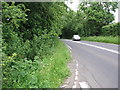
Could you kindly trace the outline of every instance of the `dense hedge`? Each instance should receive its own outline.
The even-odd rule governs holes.
[[[120,34],[120,23],[116,23],[108,25],[102,27],[101,35],[108,36],[119,36]]]
[[[58,45],[58,36],[61,32],[61,28],[63,27],[64,23],[64,21],[62,17],[61,17],[66,11],[64,3],[36,3],[38,2],[33,3],[29,2],[30,3],[13,3],[15,2],[10,3],[2,2],[2,11],[3,15],[2,20],[3,22],[2,27],[3,25],[2,32],[3,30],[2,39],[2,53],[3,59],[2,57],[3,65],[3,86],[4,88],[11,87],[11,88],[16,87],[22,87],[26,88],[33,87],[35,88],[40,87],[45,87],[40,84],[36,82],[40,82],[39,78],[36,78],[40,76],[40,75],[34,73],[40,73],[40,69],[44,67],[41,67],[45,65],[41,64],[43,60],[44,59],[48,56],[52,55],[55,47]]]

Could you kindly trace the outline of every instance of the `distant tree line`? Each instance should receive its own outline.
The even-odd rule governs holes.
[[[107,35],[111,35],[116,36],[118,35],[117,30],[119,26],[119,24],[110,25],[110,28],[112,25],[112,30],[107,30],[109,31],[105,30],[105,27],[105,26],[111,24],[115,18],[114,19],[114,15],[110,12],[115,12],[115,9],[119,8],[117,6],[117,2],[91,2],[87,3],[89,2],[83,2],[85,3],[80,3],[79,7],[79,11],[78,9],[77,13],[69,11],[69,17],[72,17],[68,19],[68,21],[67,25],[63,28],[62,33],[63,38],[71,38],[73,34],[78,34],[83,37],[94,36]],[[104,29],[102,29],[103,27]]]

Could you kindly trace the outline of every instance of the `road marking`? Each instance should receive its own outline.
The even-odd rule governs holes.
[[[75,80],[73,85],[72,88],[77,88],[78,75],[78,69],[77,71],[78,61],[76,59],[76,63],[75,76]]]
[[[61,85],[61,88],[65,88],[66,86],[67,85],[63,85],[62,87]]]
[[[78,76],[75,76],[75,80],[77,81],[78,80]]]
[[[77,82],[74,82],[74,84],[72,88],[77,88]]]
[[[87,82],[79,82],[81,88],[90,88],[90,87]]]
[[[72,48],[68,45],[66,43],[66,45],[71,51]]]
[[[76,88],[78,86],[74,85],[73,86],[72,88]]]
[[[98,48],[104,50],[118,54],[120,54],[120,52],[114,50],[108,49],[103,47],[97,46],[94,45],[81,42],[75,42],[78,43],[83,44],[89,46]]]
[[[78,76],[78,71],[76,71],[76,76]]]
[[[78,67],[78,63],[77,62],[76,67]]]
[[[74,85],[77,85],[77,82],[74,82]]]

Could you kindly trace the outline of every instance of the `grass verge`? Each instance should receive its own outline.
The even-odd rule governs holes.
[[[42,88],[58,88],[66,77],[68,76],[70,72],[67,66],[68,62],[70,59],[70,53],[68,49],[63,42],[59,41],[59,43],[57,47],[56,46],[55,51],[53,55],[49,57],[44,58],[43,61],[43,62],[45,66],[41,71],[41,77],[42,77],[40,81],[42,85],[41,84]]]
[[[109,43],[116,44],[120,44],[120,40],[117,38],[120,38],[120,37],[116,36],[117,37],[109,36],[91,36],[89,37],[81,37],[81,40],[91,41],[100,42]]]

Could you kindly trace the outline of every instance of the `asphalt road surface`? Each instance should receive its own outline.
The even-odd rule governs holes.
[[[76,64],[78,67],[77,72],[80,74],[76,76],[78,77],[74,77],[77,79],[77,82],[74,82],[76,83],[78,82],[80,85],[80,82],[87,82],[90,87],[93,88],[118,88],[118,56],[119,54],[118,49],[118,45],[105,43],[96,42],[84,41],[75,41],[64,39],[61,40],[69,47],[69,48],[72,54],[73,59],[76,60],[77,63]]]

